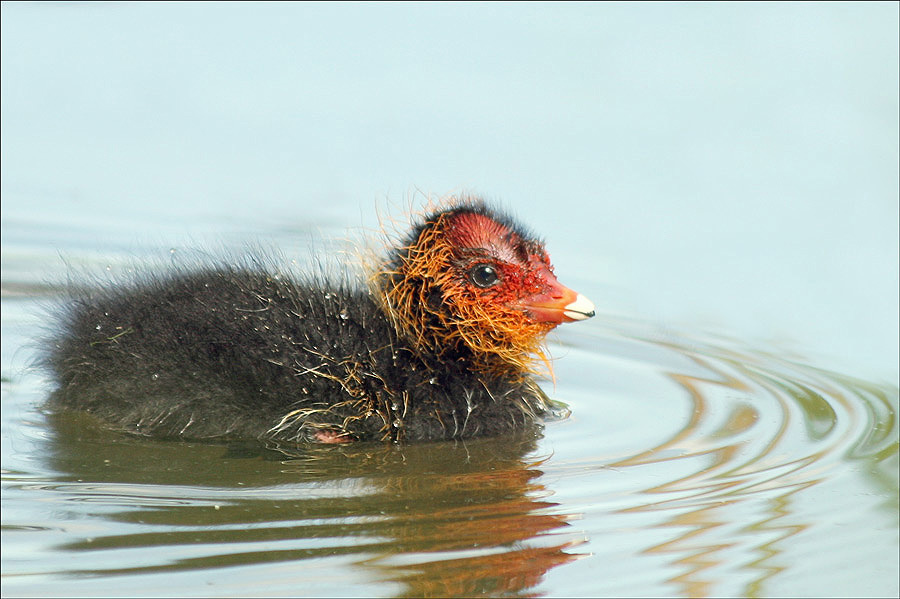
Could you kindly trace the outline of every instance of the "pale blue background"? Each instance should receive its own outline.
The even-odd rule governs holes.
[[[183,239],[327,223],[340,227],[375,226],[374,205],[403,205],[415,190],[438,193],[469,189],[503,201],[546,238],[561,278],[593,298],[603,312],[646,319],[666,328],[718,331],[773,353],[795,350],[815,364],[870,378],[897,382],[898,360],[898,4],[842,4],[353,4],[2,4],[2,193],[3,283],[40,279],[65,256],[165,238]]]

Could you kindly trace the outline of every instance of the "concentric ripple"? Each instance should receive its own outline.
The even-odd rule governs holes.
[[[875,385],[765,353],[736,349],[732,341],[701,342],[671,333],[649,335],[647,325],[608,322],[605,337],[579,337],[572,345],[572,353],[591,364],[593,374],[600,379],[617,378],[634,396],[594,397],[593,415],[628,401],[638,418],[619,422],[612,409],[611,421],[617,437],[628,437],[633,447],[627,452],[617,443],[599,441],[596,467],[605,470],[592,487],[607,487],[599,496],[579,498],[588,518],[617,515],[630,522],[638,515],[639,528],[658,538],[634,550],[636,555],[664,558],[673,571],[661,588],[687,596],[780,594],[797,563],[792,553],[801,552],[806,560],[835,562],[833,570],[816,571],[816,585],[805,579],[796,588],[797,594],[813,594],[819,583],[825,595],[831,580],[840,588],[886,588],[859,578],[857,566],[865,562],[887,564],[896,553],[898,490],[898,392],[896,387]],[[870,546],[861,543],[856,533],[869,530],[876,511],[884,527],[870,533],[879,539]],[[578,461],[574,475],[590,467]],[[654,407],[663,410],[662,418],[654,419]],[[615,352],[597,354],[597,347]]]
[[[4,592],[15,594],[207,594],[426,596],[515,595],[666,595],[671,596],[890,595],[896,585],[898,482],[898,393],[896,387],[868,383],[721,340],[701,341],[695,336],[656,332],[647,324],[597,318],[601,326],[560,336],[553,348],[558,383],[546,390],[572,408],[570,418],[548,423],[544,433],[460,443],[310,447],[170,442],[132,437],[103,430],[84,416],[50,416],[38,412],[48,386],[41,373],[23,369],[3,383],[4,468],[3,477]],[[3,338],[27,362],[26,342],[7,327]],[[4,323],[16,322],[20,300],[4,301]]]

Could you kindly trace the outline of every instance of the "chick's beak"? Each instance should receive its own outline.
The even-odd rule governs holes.
[[[572,322],[593,317],[596,312],[593,303],[582,295],[562,285],[548,268],[543,267],[540,274],[546,286],[546,291],[532,296],[524,300],[520,305],[538,322],[548,322],[557,323]]]

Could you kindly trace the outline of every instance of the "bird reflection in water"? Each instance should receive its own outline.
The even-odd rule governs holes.
[[[84,415],[65,413],[50,416],[57,433],[50,439],[53,468],[60,472],[57,488],[69,508],[85,512],[80,517],[114,522],[109,534],[66,544],[63,548],[76,554],[108,555],[103,550],[144,549],[153,551],[116,552],[115,563],[104,564],[95,559],[77,574],[101,575],[177,572],[241,565],[272,569],[298,592],[315,582],[330,558],[350,556],[363,577],[398,586],[399,596],[461,596],[479,594],[530,594],[550,569],[578,558],[576,546],[584,537],[569,529],[568,520],[540,481],[542,473],[534,434],[465,442],[422,443],[403,446],[365,443],[343,446],[315,446],[240,444],[223,445],[152,440],[104,430]],[[95,510],[99,502],[113,509]]]

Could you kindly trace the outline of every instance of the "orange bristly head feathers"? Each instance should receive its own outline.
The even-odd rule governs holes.
[[[398,330],[416,346],[440,356],[468,356],[476,368],[492,373],[517,375],[541,372],[536,357],[552,372],[543,344],[544,336],[559,323],[593,317],[593,305],[585,298],[560,284],[555,277],[543,244],[529,235],[509,218],[489,208],[480,199],[451,200],[448,206],[429,215],[415,228],[406,242],[394,250],[384,265],[373,277],[373,289],[383,308]]]

